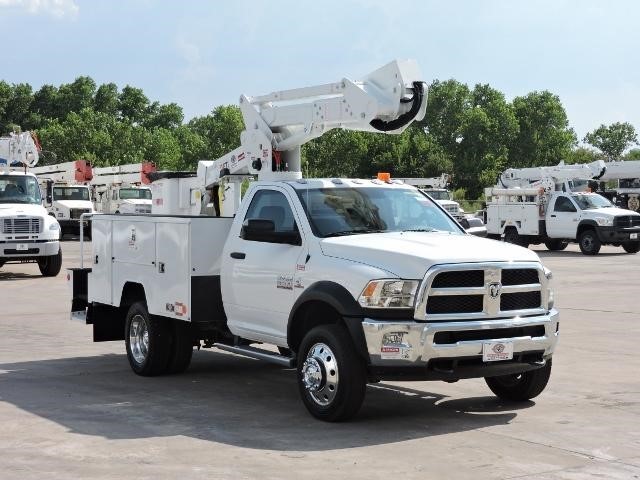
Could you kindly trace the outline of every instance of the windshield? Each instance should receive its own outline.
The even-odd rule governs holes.
[[[423,190],[423,192],[431,196],[433,199],[438,200],[451,200],[450,194],[448,191],[444,190]]]
[[[151,192],[149,189],[135,188],[121,188],[119,192],[120,199],[142,199],[151,200]]]
[[[593,195],[572,195],[573,200],[576,202],[580,209],[586,210],[591,209],[613,207],[613,205],[610,201],[603,197],[594,193]]]
[[[462,234],[460,227],[452,220],[429,198],[415,189],[405,189],[365,187],[366,188],[316,188],[297,191],[315,235],[322,237],[337,236],[354,234],[396,231],[442,231]]]
[[[6,204],[9,203],[18,203],[41,204],[41,193],[36,178],[25,175],[0,175],[0,203]]]
[[[89,201],[89,192],[88,188],[84,187],[77,186],[75,187],[53,187],[53,200],[82,200]]]

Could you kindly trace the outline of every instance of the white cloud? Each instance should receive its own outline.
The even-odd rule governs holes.
[[[73,18],[77,16],[79,12],[79,8],[75,0],[0,0],[0,9],[7,8],[21,11],[25,11],[30,14],[47,14],[57,18],[69,17]]]

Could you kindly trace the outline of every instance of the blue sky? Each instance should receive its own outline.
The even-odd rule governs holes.
[[[236,0],[232,2],[195,0],[0,0],[0,41],[3,47],[0,78],[12,83],[27,82],[36,88],[46,83],[55,85],[70,82],[79,75],[90,75],[98,84],[113,81],[121,88],[127,84],[142,88],[151,99],[183,105],[186,117],[205,114],[220,104],[236,103],[240,94],[257,95],[277,90],[358,77],[395,58],[417,58],[426,80],[454,78],[469,84],[486,83],[504,92],[509,99],[536,90],[549,90],[559,95],[580,138],[602,123],[629,121],[640,131],[640,27],[640,1],[530,1],[498,0],[398,1],[386,0],[263,1]]]

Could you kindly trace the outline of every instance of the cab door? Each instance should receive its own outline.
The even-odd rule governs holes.
[[[274,186],[259,189],[255,192],[243,217],[243,223],[250,219],[271,220],[277,232],[299,231],[301,240],[300,245],[295,245],[265,241],[246,240],[241,238],[237,229],[232,231],[225,247],[222,272],[223,280],[223,298],[229,326],[233,333],[250,339],[277,342],[285,339],[289,313],[300,291],[295,285],[294,281],[297,265],[303,264],[306,253],[304,235],[299,229],[300,221],[287,192],[281,188]]]
[[[555,200],[548,214],[546,223],[547,235],[551,238],[558,238],[575,239],[576,237],[580,214],[576,205],[568,195],[558,195]]]

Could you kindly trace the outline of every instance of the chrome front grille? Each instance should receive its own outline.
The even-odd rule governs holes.
[[[38,217],[16,217],[12,218],[3,218],[2,233],[5,234],[36,234],[41,232],[42,228],[42,219]]]
[[[482,265],[476,264],[457,264],[437,266],[428,271],[421,285],[415,312],[415,319],[432,321],[447,320],[487,319],[531,315],[536,315],[546,312],[547,295],[546,280],[542,266],[535,262],[500,263],[496,262]]]
[[[70,218],[73,219],[80,219],[81,215],[84,213],[91,213],[91,209],[87,208],[74,208],[70,209]]]

